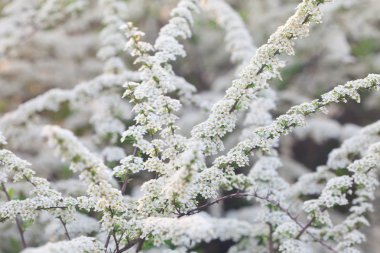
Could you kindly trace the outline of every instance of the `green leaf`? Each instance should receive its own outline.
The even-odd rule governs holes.
[[[14,189],[13,188],[9,188],[8,193],[11,199],[13,199],[14,193]]]

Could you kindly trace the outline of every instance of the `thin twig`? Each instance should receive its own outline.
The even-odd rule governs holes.
[[[70,240],[71,240],[71,238],[67,229],[66,224],[61,217],[58,217],[58,218],[63,226],[64,228],[66,237]]]
[[[269,253],[274,253],[275,251],[273,243],[273,228],[272,224],[268,222],[269,230],[268,243]]]
[[[111,236],[111,233],[109,233],[106,240],[105,245],[104,247],[107,252],[107,250],[110,240]]]
[[[64,206],[53,206],[49,207],[37,207],[36,210],[42,210],[57,209],[65,209],[68,207]]]
[[[117,252],[121,251],[119,249],[119,243],[116,237],[115,232],[113,232],[112,235],[114,239],[116,246],[116,252]]]
[[[304,233],[306,233],[314,239],[314,240],[322,245],[331,251],[331,252],[338,253],[337,251],[323,241],[322,239],[318,238],[312,233],[306,230],[314,222],[309,222],[308,224],[304,225],[300,222],[298,221],[297,216],[293,216],[290,212],[289,209],[287,209],[283,207],[277,202],[271,200],[266,197],[259,196],[257,193],[253,193],[252,196],[266,201],[273,205],[274,205],[282,211],[300,227],[302,232],[300,236]]]
[[[24,232],[22,228],[22,223],[17,215],[15,218],[16,222],[16,224],[18,231],[20,235],[22,246],[24,249],[27,248],[27,244],[24,236]],[[1,183],[2,187],[2,189],[4,192],[8,201],[11,201],[11,198],[4,184],[5,183]]]
[[[305,233],[307,229],[314,223],[315,219],[315,217],[313,217],[299,232],[295,238],[296,239],[298,240],[302,235],[303,233],[304,235],[304,231]]]
[[[312,224],[315,221],[311,220],[305,225],[298,221],[297,216],[293,216],[288,209],[283,207],[277,202],[269,199],[270,195],[264,196],[259,196],[256,192],[252,193],[236,192],[228,195],[223,196],[215,200],[188,211],[189,212],[181,213],[177,214],[177,218],[182,218],[180,217],[192,215],[198,213],[203,209],[219,202],[223,200],[236,197],[236,198],[252,196],[262,200],[264,200],[280,209],[283,212],[297,224],[301,229],[297,235],[295,239],[299,239],[302,234],[306,233],[316,241],[331,251],[331,252],[338,253],[337,251],[327,244],[322,240],[307,230]],[[324,211],[325,209],[321,210]]]
[[[112,233],[115,231],[110,231],[108,234],[105,245],[105,249],[107,250],[110,240],[111,236],[111,232]],[[109,207],[109,210],[111,214],[111,219],[113,217],[113,213],[111,207]]]
[[[129,180],[128,176],[126,174],[121,190],[122,195],[125,195],[126,193],[127,188],[128,184],[128,180]],[[137,147],[135,147],[132,155],[135,156],[137,152]]]
[[[128,183],[128,178],[129,180],[128,175],[126,175],[122,186],[121,191],[122,195],[125,195],[127,189]]]
[[[177,216],[177,218],[182,218],[180,217],[192,215],[196,213],[199,213],[201,210],[206,208],[223,200],[231,198],[238,197],[236,198],[249,196],[252,194],[237,192],[227,195],[223,196],[213,201],[207,203],[196,208],[190,210],[185,213],[179,213]]]

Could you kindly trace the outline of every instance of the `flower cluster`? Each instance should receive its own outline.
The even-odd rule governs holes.
[[[350,178],[351,184],[355,186],[355,197],[349,210],[349,214],[345,220],[339,224],[335,225],[332,229],[326,230],[325,236],[333,238],[339,242],[335,248],[338,251],[346,252],[355,251],[355,246],[363,242],[365,237],[360,231],[355,230],[355,229],[364,225],[369,225],[369,222],[365,216],[374,209],[371,202],[374,198],[374,192],[379,183],[376,177],[376,172],[373,170],[379,167],[378,166],[380,159],[379,147],[379,142],[371,145],[364,154],[363,158],[359,159],[348,165],[347,169],[352,175]],[[334,178],[329,181],[330,183]]]
[[[158,235],[154,237],[153,243],[158,246],[162,244],[167,240],[171,240],[174,245],[183,246],[190,248],[198,243],[203,241],[207,242],[215,239],[219,239],[223,241],[228,240],[237,241],[243,237],[250,236],[251,228],[248,223],[232,219],[221,219],[213,218],[203,213],[187,217],[183,217],[179,219],[173,218],[157,218],[153,217],[143,220],[141,226],[142,236],[146,238],[149,234]]]
[[[90,198],[89,200],[79,203],[80,207],[88,210],[95,209],[96,211],[103,212],[102,222],[105,230],[111,230],[114,225],[117,221],[113,219],[113,212],[120,212],[124,213],[130,211],[126,200],[122,197],[121,192],[112,186],[113,180],[111,170],[105,166],[101,160],[87,149],[70,131],[62,129],[56,126],[47,126],[44,131],[44,135],[48,138],[50,145],[56,147],[56,152],[71,163],[70,168],[73,172],[79,173],[79,179],[83,181],[88,187],[87,192]]]
[[[162,137],[167,138],[173,134],[177,128],[174,124],[177,118],[175,114],[180,108],[180,102],[166,95],[167,93],[175,91],[176,87],[175,84],[177,80],[171,66],[168,62],[173,61],[180,56],[185,57],[185,52],[182,45],[178,42],[178,38],[185,39],[191,37],[191,27],[193,23],[193,13],[198,11],[198,0],[182,0],[171,13],[171,18],[168,24],[161,29],[158,37],[155,42],[154,46],[140,40],[144,34],[137,30],[131,23],[125,26],[126,35],[129,39],[127,45],[127,49],[133,56],[137,56],[136,63],[142,64],[140,70],[144,78],[141,83],[131,82],[127,83],[124,95],[128,97],[135,105],[133,109],[136,114],[135,120],[137,124],[123,133],[124,138],[132,139],[134,145],[145,153],[156,156],[162,151],[164,145],[161,141],[149,142],[143,139],[147,135],[154,135],[159,132]],[[154,52],[150,55],[150,51]],[[176,140],[171,141],[177,143]]]
[[[3,190],[8,197],[8,201],[0,206],[0,220],[15,219],[19,217],[23,220],[34,220],[38,214],[40,210],[48,210],[54,216],[62,218],[66,222],[72,219],[72,214],[77,203],[76,199],[69,197],[63,197],[61,193],[51,188],[50,184],[46,179],[35,176],[35,172],[30,167],[31,165],[26,161],[19,158],[10,151],[5,149],[0,149],[0,163],[1,167],[0,174],[0,182]],[[33,188],[30,193],[30,197],[24,200],[11,200],[8,191],[5,187],[9,176],[11,176],[13,182],[16,182],[24,180],[31,184]]]
[[[100,5],[104,10],[104,18],[103,16],[104,27],[100,35],[101,39],[101,47],[98,51],[97,55],[101,60],[105,61],[104,70],[105,73],[119,74],[124,72],[126,68],[123,61],[119,55],[123,51],[126,40],[120,28],[120,27],[124,25],[124,20],[123,15],[128,7],[123,1],[111,0],[100,1]]]
[[[122,178],[129,174],[133,174],[138,172],[142,170],[144,168],[143,159],[139,157],[131,156],[127,156],[120,161],[121,165],[118,166],[113,169],[113,172],[116,177]]]
[[[206,154],[214,154],[223,149],[222,137],[234,129],[237,121],[238,112],[247,109],[250,101],[254,98],[255,93],[260,90],[268,87],[267,81],[271,79],[279,76],[279,69],[284,67],[284,62],[279,59],[277,55],[284,52],[290,55],[294,55],[293,45],[295,39],[307,36],[309,31],[309,24],[312,22],[320,22],[321,20],[319,8],[319,4],[325,1],[305,1],[299,5],[295,14],[269,38],[268,43],[258,48],[256,53],[250,61],[250,64],[241,71],[239,79],[234,80],[232,86],[227,90],[224,98],[213,106],[212,111],[208,119],[194,128],[192,132],[192,136],[202,141],[206,146],[205,150]]]
[[[235,10],[224,1],[216,0],[209,0],[205,6],[206,10],[212,13],[216,16],[216,21],[220,24],[218,25],[224,29],[226,33],[225,37],[225,41],[227,50],[231,52],[231,59],[233,62],[246,63],[253,55],[256,49],[253,44],[253,42],[249,32],[245,24],[239,15]]]
[[[126,71],[119,75],[108,74],[97,77],[92,80],[78,84],[74,89],[69,90],[57,89],[53,89],[35,98],[28,101],[21,105],[15,110],[4,115],[0,120],[0,129],[7,135],[8,139],[12,139],[12,143],[14,144],[22,145],[24,139],[27,131],[32,132],[39,124],[40,115],[47,111],[57,112],[63,104],[68,103],[72,109],[83,109],[83,106],[103,92],[111,90],[115,87],[121,87],[126,80],[139,80],[140,75],[130,71]],[[97,120],[93,122],[95,124],[100,120]]]
[[[39,30],[51,28],[65,21],[71,16],[84,10],[87,5],[87,1],[79,0],[73,2],[64,0],[50,0],[44,1],[40,4],[35,1],[30,1],[27,3],[21,0],[15,0],[5,6],[3,13],[5,17],[0,21],[1,32],[0,36],[2,39],[0,46],[0,56],[3,57],[10,54],[15,53],[13,49],[24,42],[22,41],[24,40]]]
[[[68,253],[75,252],[82,253],[89,252],[100,253],[104,252],[104,245],[100,242],[93,238],[81,236],[70,241],[62,241],[54,243],[47,243],[46,245],[36,248],[29,248],[21,252],[24,253],[36,253],[57,252]]]
[[[338,86],[329,92],[321,96],[321,99],[314,100],[311,102],[292,107],[286,114],[280,116],[271,124],[265,127],[258,128],[252,138],[240,142],[237,146],[232,149],[224,156],[220,156],[215,160],[214,165],[220,168],[225,168],[234,164],[236,164],[240,167],[247,166],[249,154],[255,149],[262,149],[265,151],[271,148],[271,143],[280,137],[289,133],[297,127],[305,125],[305,116],[307,116],[318,111],[325,111],[325,107],[330,104],[340,102],[346,102],[348,98],[359,99],[357,91],[361,89],[378,89],[380,85],[380,75],[371,74],[367,78],[348,82],[344,85]]]

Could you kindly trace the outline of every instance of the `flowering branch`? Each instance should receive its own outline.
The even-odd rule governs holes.
[[[17,227],[21,240],[23,248],[26,248],[27,246],[27,244],[24,235],[24,230],[22,228],[22,224],[19,218],[20,217],[15,217]],[[4,184],[5,183],[1,183],[2,189],[5,194],[8,201],[11,201],[11,198]]]
[[[306,37],[309,32],[309,23],[314,22],[321,22],[321,15],[319,9],[319,5],[327,1],[304,0],[298,7],[295,14],[289,18],[285,25],[280,27],[270,38],[266,44],[257,49],[255,56],[251,59],[250,64],[243,69],[240,74],[240,78],[234,81],[231,87],[227,90],[224,98],[213,106],[210,116],[206,121],[193,128],[192,133],[192,137],[200,140],[205,146],[205,154],[212,155],[223,149],[223,144],[221,138],[229,132],[233,131],[235,127],[237,119],[237,112],[247,109],[250,101],[254,98],[254,94],[268,86],[267,81],[275,77],[279,77],[279,69],[285,66],[284,62],[275,57],[279,54],[284,52],[290,55],[294,55],[293,44],[295,39]]]

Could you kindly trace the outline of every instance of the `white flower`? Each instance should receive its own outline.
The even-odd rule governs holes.
[[[70,241],[64,241],[53,243],[47,243],[46,245],[36,248],[28,248],[22,251],[22,253],[53,253],[55,252],[70,253],[74,252],[81,253],[89,252],[100,253],[104,252],[104,248],[103,244],[98,241],[94,238],[81,236]]]
[[[142,236],[146,236],[150,235],[153,236],[155,245],[161,245],[166,240],[170,239],[174,245],[183,246],[190,248],[197,243],[204,241],[205,242],[210,242],[211,240],[218,239],[223,241],[228,240],[236,241],[245,236],[249,235],[251,231],[251,226],[245,222],[232,219],[219,219],[211,217],[203,213],[202,214],[198,214],[187,217],[183,217],[179,219],[175,218],[166,218],[152,217],[141,221]]]
[[[305,247],[304,243],[300,241],[296,240],[290,239],[285,241],[280,245],[279,250],[280,252],[285,253],[306,253],[311,251],[306,247]]]
[[[122,164],[114,168],[114,175],[121,178],[129,174],[133,174],[143,170],[144,167],[143,160],[142,158],[133,156],[132,155],[124,158],[119,162]]]
[[[225,97],[214,106],[208,119],[193,129],[192,133],[192,137],[200,140],[206,145],[205,151],[207,155],[212,155],[223,149],[223,144],[219,141],[224,135],[230,132],[235,128],[237,119],[237,112],[247,109],[250,101],[254,98],[253,94],[268,87],[267,81],[273,78],[280,77],[279,73],[279,69],[284,67],[284,62],[279,59],[277,54],[284,52],[290,55],[294,54],[293,47],[293,40],[307,36],[309,29],[309,24],[311,21],[320,22],[318,2],[305,1],[299,5],[295,14],[289,18],[285,25],[280,27],[270,38],[266,44],[257,49],[256,53],[251,60],[249,65],[242,69],[239,79],[233,81],[232,85],[226,92]]]

